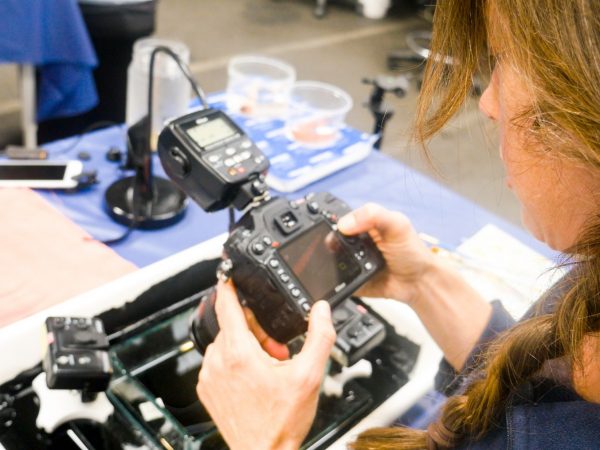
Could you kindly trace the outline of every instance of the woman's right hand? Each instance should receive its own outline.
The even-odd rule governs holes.
[[[387,266],[358,290],[357,295],[371,297],[381,297],[398,299],[410,305],[417,299],[419,289],[418,284],[429,271],[433,269],[434,257],[418,236],[407,217],[398,212],[390,211],[379,205],[369,203],[339,219],[338,226],[339,231],[346,235],[354,235],[365,232],[369,233],[384,257]]]

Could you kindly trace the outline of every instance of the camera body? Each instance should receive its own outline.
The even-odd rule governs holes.
[[[242,302],[252,310],[263,329],[273,338],[282,343],[287,343],[306,331],[308,314],[314,302],[326,299],[334,309],[385,264],[383,258],[368,235],[348,237],[337,232],[337,218],[351,211],[345,203],[328,193],[311,194],[294,202],[283,198],[270,198],[264,180],[269,163],[260,150],[230,118],[221,111],[208,108],[174,119],[165,126],[158,140],[158,152],[165,171],[176,185],[208,212],[230,207],[247,211],[233,227],[224,246],[224,251],[231,265],[230,273]],[[213,295],[202,302],[191,324],[191,336],[201,352],[216,336],[218,329]],[[364,325],[363,331],[369,330],[363,344],[358,345],[357,337],[347,336],[353,343],[345,346],[354,354],[383,332],[383,328]]]
[[[382,256],[368,234],[347,237],[337,231],[337,219],[352,210],[345,203],[329,193],[317,193],[292,201],[282,198],[271,199],[248,211],[238,222],[224,245],[225,252],[232,264],[231,275],[241,299],[254,313],[259,323],[268,334],[279,342],[285,343],[306,331],[308,314],[313,303],[324,298],[333,307],[347,298],[378,271],[385,264]]]

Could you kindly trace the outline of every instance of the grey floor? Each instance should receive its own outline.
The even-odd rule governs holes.
[[[363,105],[371,90],[361,79],[388,73],[385,60],[389,51],[405,47],[406,31],[430,27],[429,23],[411,7],[399,5],[383,20],[370,20],[359,15],[351,4],[342,2],[331,5],[325,18],[317,20],[313,15],[314,2],[307,0],[159,0],[156,35],[181,40],[190,47],[192,55],[191,69],[206,91],[224,90],[226,83],[226,65],[231,56],[242,53],[258,53],[280,58],[294,65],[299,79],[324,81],[341,87],[354,98],[354,107],[347,117],[348,124],[365,131],[371,131],[374,119]],[[410,126],[415,104],[416,89],[413,85],[408,95],[400,99],[389,95],[388,104],[395,113],[388,126],[381,151],[427,174],[491,211],[519,225],[519,208],[511,193],[504,187],[502,170],[493,126],[477,113],[477,99],[469,101],[464,110],[429,146],[433,167],[424,158],[421,150],[409,141]],[[11,66],[0,66],[0,146],[18,138],[19,106],[16,69]]]

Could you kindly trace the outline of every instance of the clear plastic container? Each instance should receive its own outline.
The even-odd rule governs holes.
[[[354,104],[349,94],[335,86],[317,81],[300,81],[295,83],[290,93],[290,99],[286,130],[289,138],[295,141],[303,147],[310,148],[322,148],[332,146],[340,138],[340,130],[344,125],[345,117]]]
[[[185,114],[189,106],[191,91],[190,85],[176,63],[170,56],[160,52],[156,57],[154,71],[153,116],[152,133],[154,142],[161,130],[165,121],[171,118]],[[153,49],[159,46],[166,46],[176,53],[185,64],[189,64],[190,56],[189,48],[181,42],[154,38],[145,38],[139,40],[134,44],[132,60],[128,68],[126,115],[126,123],[129,127],[140,120],[147,112],[149,71],[150,57]]]
[[[287,109],[289,94],[296,77],[295,69],[291,65],[279,60],[262,56],[250,55],[242,55],[231,58],[228,65],[227,106],[228,110],[235,113],[240,113],[255,118],[271,119],[276,118],[284,119]]]

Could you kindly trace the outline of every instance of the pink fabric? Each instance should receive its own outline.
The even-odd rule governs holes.
[[[62,214],[35,192],[27,189],[0,188],[0,326],[10,323],[136,270],[135,266],[121,257],[108,247],[92,238],[85,231]]]

